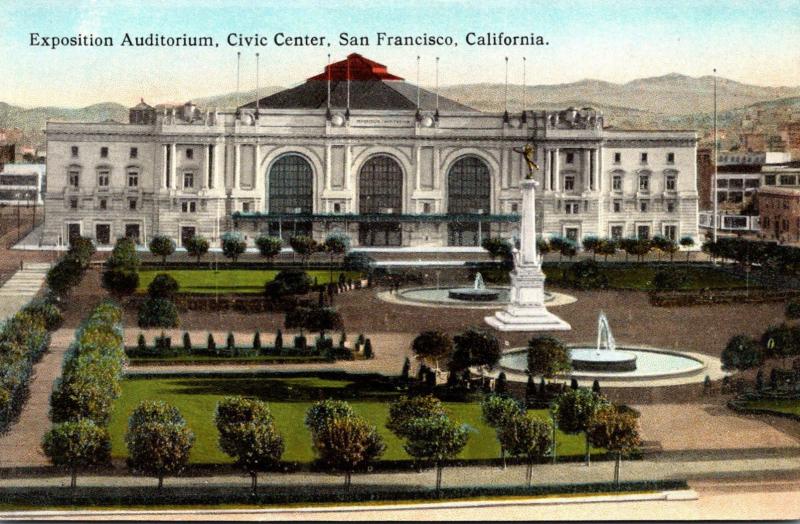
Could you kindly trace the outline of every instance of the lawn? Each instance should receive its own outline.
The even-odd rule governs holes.
[[[304,424],[305,412],[317,398],[343,398],[350,402],[355,411],[377,426],[387,446],[383,460],[409,459],[400,440],[384,427],[388,416],[388,403],[399,395],[396,389],[388,384],[374,386],[355,382],[344,375],[310,374],[300,376],[275,375],[234,377],[127,378],[122,383],[122,394],[115,404],[109,428],[112,436],[112,457],[123,459],[126,455],[124,435],[130,413],[141,400],[149,399],[166,401],[179,409],[197,437],[189,461],[193,463],[225,463],[231,460],[217,448],[217,432],[213,422],[215,406],[219,399],[226,395],[240,395],[256,397],[268,401],[279,431],[283,435],[285,444],[284,460],[305,463],[314,459],[310,435]],[[476,402],[447,402],[446,407],[453,419],[469,426],[471,430],[469,441],[459,458],[470,459],[498,458],[499,450],[494,431],[482,422],[480,405]],[[558,433],[558,452],[559,456],[583,454],[583,435],[566,435]],[[542,410],[536,414],[546,418],[547,412]]]
[[[274,279],[279,270],[271,270],[226,269],[215,271],[211,269],[188,269],[186,270],[143,270],[139,272],[140,282],[137,291],[145,292],[150,282],[160,273],[168,273],[178,282],[181,292],[196,293],[257,293],[263,292],[265,283]],[[310,270],[306,273],[320,284],[326,284],[332,280],[337,283],[340,273],[344,273],[346,278],[356,279],[361,277],[360,272],[349,272],[321,270]]]
[[[792,414],[800,416],[800,400],[790,400],[754,400],[743,403],[744,407],[752,409],[759,409],[769,411]]]
[[[679,266],[672,267],[668,265],[655,266],[647,264],[631,264],[617,267],[611,266],[601,266],[601,270],[608,276],[610,289],[642,290],[652,290],[651,283],[656,273],[660,270],[673,270],[682,272],[687,275],[687,280],[681,289],[690,290],[697,290],[705,288],[714,289],[728,289],[745,288],[747,284],[745,279],[724,270],[706,266],[695,267]],[[564,267],[546,266],[543,269],[547,277],[555,281],[560,279]],[[750,286],[754,288],[759,287],[758,283],[751,279]]]

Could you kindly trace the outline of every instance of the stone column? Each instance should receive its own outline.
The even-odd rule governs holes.
[[[330,144],[325,144],[325,155],[324,160],[325,164],[324,168],[325,172],[325,188],[330,191],[332,184],[332,171],[331,160],[332,152]]]
[[[176,143],[171,143],[169,147],[170,147],[170,166],[169,164],[171,188],[178,188],[177,181],[177,150]]]
[[[416,145],[414,150],[415,172],[415,181],[414,190],[420,190],[421,184],[421,147],[418,145]]]
[[[521,223],[520,232],[520,253],[523,265],[527,265],[531,264],[538,265],[539,261],[536,246],[536,221],[535,198],[535,181],[525,179],[521,181],[522,203]]]
[[[208,185],[209,153],[210,149],[209,146],[204,146],[203,156],[202,154],[201,172],[199,173],[200,181],[200,186],[203,190],[208,189]]]
[[[587,149],[583,149],[583,154],[584,163],[583,170],[583,184],[582,190],[591,189],[592,187],[592,183],[591,150]]]
[[[553,150],[553,162],[554,180],[555,184],[553,189],[556,191],[561,191],[560,170],[560,152],[558,147]]]
[[[261,151],[259,143],[256,143],[254,147],[253,174],[252,181],[252,188],[255,189],[258,185],[258,179],[260,160],[260,153]]]
[[[345,157],[344,174],[343,178],[344,188],[348,190],[351,189],[351,182],[352,146],[348,144],[345,147]]]
[[[218,145],[215,143],[210,145],[210,151],[211,155],[210,168],[211,172],[210,174],[211,182],[210,184],[213,189],[219,187],[217,176],[217,165],[219,161],[219,150]]]
[[[599,191],[601,190],[601,178],[602,174],[600,169],[601,157],[599,147],[593,150],[594,159],[593,166],[594,190]]]
[[[234,172],[233,189],[239,189],[240,185],[241,173],[241,145],[236,143],[234,151]]]

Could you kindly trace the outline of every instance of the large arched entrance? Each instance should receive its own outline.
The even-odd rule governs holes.
[[[391,157],[384,155],[378,155],[367,160],[361,168],[359,175],[359,214],[364,215],[370,215],[361,222],[359,230],[359,244],[365,246],[402,246],[402,233],[399,221],[391,221],[391,215],[397,215],[402,213],[402,200],[403,172],[397,161]]]
[[[491,180],[489,168],[480,158],[469,156],[457,160],[451,167],[448,173],[448,197],[447,204],[448,214],[458,216],[459,220],[448,223],[448,245],[455,246],[478,246],[483,238],[488,236],[489,232],[483,229],[479,220],[471,219],[470,215],[489,214],[491,205]]]
[[[286,243],[293,236],[305,235],[310,236],[312,229],[311,215],[313,211],[313,171],[309,162],[302,156],[290,153],[282,156],[275,161],[270,168],[268,176],[268,209],[270,214],[280,215],[277,220],[270,221],[267,232],[272,236],[281,237]],[[288,218],[284,215],[293,215]]]

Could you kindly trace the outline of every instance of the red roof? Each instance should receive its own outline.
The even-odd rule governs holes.
[[[318,75],[308,78],[308,80],[320,80],[343,81],[350,80],[359,81],[404,80],[401,77],[388,73],[386,66],[368,59],[356,53],[352,53],[344,60],[333,63],[325,67],[325,71]]]

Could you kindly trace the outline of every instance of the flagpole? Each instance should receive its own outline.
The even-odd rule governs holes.
[[[419,84],[420,80],[420,56],[417,56],[416,79],[417,88],[416,91],[416,106],[418,112],[420,108],[420,88]]]
[[[435,67],[436,75],[436,111],[438,115],[439,105],[439,57],[436,57]]]
[[[350,113],[350,81],[351,83],[350,74],[350,57],[348,54],[347,59],[346,65],[347,79],[347,98],[346,111],[345,115],[347,119],[349,119]]]
[[[713,120],[714,132],[713,163],[714,163],[713,184],[714,191],[713,210],[713,218],[712,222],[713,232],[713,242],[717,243],[717,231],[719,226],[718,221],[718,185],[717,181],[718,173],[717,167],[718,159],[718,150],[717,105],[717,81],[716,68],[713,69],[714,75],[714,88],[713,92],[714,98],[714,122]]]
[[[255,53],[256,59],[256,118],[258,118],[259,111],[260,97],[259,93],[260,91],[259,86],[260,88],[259,79],[259,53]]]
[[[237,52],[237,58],[236,81],[236,91],[237,109],[241,106],[240,95],[240,60],[241,52]]]
[[[327,108],[330,109],[331,86],[331,73],[330,68],[331,70],[330,64],[331,56],[328,52],[327,59],[328,57],[327,78]]]
[[[524,114],[526,103],[526,87],[527,89],[526,82],[526,57],[523,57],[523,77],[522,100],[522,111]]]

